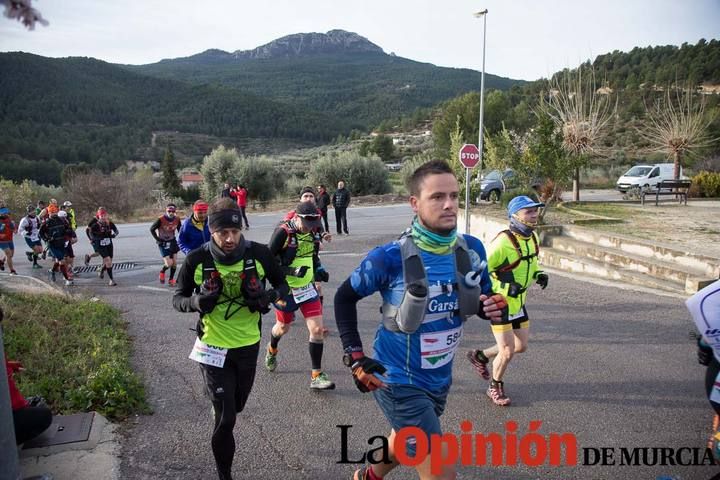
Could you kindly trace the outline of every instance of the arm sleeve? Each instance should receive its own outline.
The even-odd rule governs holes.
[[[193,304],[192,296],[197,286],[194,280],[194,274],[197,263],[196,256],[188,256],[185,259],[177,277],[177,287],[172,302],[174,308],[180,312],[192,312],[197,311]]]
[[[157,219],[150,227],[150,232],[156,242],[160,241],[159,237],[157,236],[156,231],[160,226],[160,219]]]
[[[111,228],[115,235],[116,236],[118,235],[119,231],[117,227],[114,223],[111,222]]]
[[[187,254],[190,250],[188,246],[186,245],[185,240],[187,225],[187,221],[183,222],[179,231],[178,239],[178,245],[181,250],[184,254]]]
[[[281,298],[287,296],[289,289],[283,273],[279,265],[275,261],[268,248],[263,245],[259,244],[253,242],[253,250],[255,258],[262,264],[266,277],[270,282],[273,288],[277,290]]]
[[[357,308],[357,303],[362,297],[356,293],[351,284],[351,280],[347,278],[336,292],[334,299],[334,306],[336,322],[344,350],[352,350],[357,351],[362,350],[362,342],[358,331]]]
[[[270,253],[273,257],[277,257],[280,253],[284,246],[287,239],[287,233],[284,228],[277,227],[274,231],[268,243],[268,248]]]

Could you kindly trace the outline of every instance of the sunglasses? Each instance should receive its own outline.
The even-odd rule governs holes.
[[[302,214],[304,215],[297,215],[300,217],[307,220],[316,220],[320,218],[320,216],[318,215],[306,214]]]

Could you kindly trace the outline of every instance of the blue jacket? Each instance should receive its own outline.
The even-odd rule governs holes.
[[[178,237],[178,244],[182,252],[187,255],[187,253],[199,247],[203,244],[210,240],[211,236],[209,231],[207,219],[204,223],[203,231],[201,231],[192,223],[192,215],[183,221],[180,230]]]

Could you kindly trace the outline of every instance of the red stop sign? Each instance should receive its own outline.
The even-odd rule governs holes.
[[[474,168],[478,163],[480,159],[480,154],[478,149],[476,145],[472,144],[465,144],[460,150],[459,155],[459,159],[465,168],[470,169]]]

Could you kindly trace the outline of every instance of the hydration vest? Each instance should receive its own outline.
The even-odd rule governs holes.
[[[251,312],[257,312],[266,313],[270,309],[261,308],[258,302],[259,299],[265,291],[264,280],[261,280],[256,267],[256,260],[252,254],[250,240],[246,239],[244,241],[245,248],[243,256],[243,271],[240,276],[241,278],[241,290],[243,298],[243,305],[238,306],[235,310],[231,311],[227,309],[225,315],[226,320],[233,316],[239,309],[246,305]],[[202,277],[203,283],[211,278],[213,273],[217,271],[212,255],[209,250],[209,245],[205,244],[203,248],[202,269]],[[227,302],[219,301],[217,306]]]
[[[429,294],[419,301],[408,294],[408,286],[412,284],[420,284],[429,292],[427,277],[420,250],[410,235],[407,231],[398,241],[401,250],[404,284],[406,289],[399,307],[385,301],[381,308],[383,325],[390,331],[410,334],[416,331],[424,319],[429,301]],[[453,314],[459,314],[463,321],[479,312],[480,305],[479,297],[482,292],[479,283],[475,286],[469,286],[465,280],[467,274],[473,271],[468,247],[463,235],[458,235],[453,249],[455,260],[456,279],[454,283],[442,287],[457,290],[458,308]]]
[[[294,260],[297,255],[298,246],[297,231],[290,223],[289,220],[278,225],[287,233],[287,239],[285,247],[279,256],[282,266],[289,266]],[[315,232],[310,232],[313,238],[314,246],[314,255],[318,255],[319,251],[321,238],[319,233]]]

